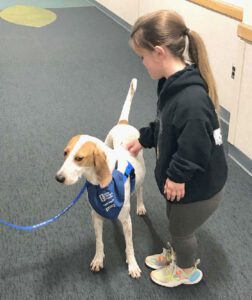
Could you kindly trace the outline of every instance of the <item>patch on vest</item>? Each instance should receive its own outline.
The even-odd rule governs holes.
[[[93,209],[100,215],[105,218],[112,219],[116,219],[118,216],[124,203],[125,196],[124,189],[124,185],[125,181],[130,175],[130,180],[131,192],[133,192],[135,184],[135,177],[131,174],[127,174],[128,176],[122,173],[115,169],[112,174],[112,179],[110,183],[106,187],[102,188],[98,185],[93,185],[87,181],[87,185],[88,197],[90,203]]]
[[[213,131],[213,135],[215,142],[216,145],[222,145],[223,141],[221,131],[221,129],[219,128]]]

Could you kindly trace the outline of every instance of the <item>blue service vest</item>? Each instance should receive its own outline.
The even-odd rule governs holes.
[[[130,175],[130,190],[132,194],[135,188],[135,174],[133,166],[128,162],[128,164],[124,173],[124,174],[119,171],[115,168],[112,173],[112,179],[110,183],[106,187],[102,188],[98,185],[94,185],[87,181],[87,185],[88,197],[90,203],[93,209],[100,215],[105,218],[112,219],[116,219],[118,216],[124,203],[125,197],[124,188],[124,184]]]

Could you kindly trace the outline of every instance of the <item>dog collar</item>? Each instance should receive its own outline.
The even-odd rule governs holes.
[[[124,172],[123,173],[117,170],[117,162],[115,168],[112,173],[112,179],[110,183],[106,187],[102,188],[98,185],[94,185],[87,181],[87,185],[88,197],[90,203],[92,207],[97,213],[105,218],[112,219],[116,219],[118,216],[124,203],[125,197],[125,190],[124,185],[127,179],[130,177],[130,192],[132,193],[135,188],[135,174],[133,166],[132,166],[129,161]]]

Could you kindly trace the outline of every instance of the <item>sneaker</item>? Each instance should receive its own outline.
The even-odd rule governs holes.
[[[175,260],[175,253],[173,249],[170,244],[171,243],[166,243],[168,244],[168,248],[163,248],[163,252],[162,253],[148,256],[145,259],[145,264],[149,267],[156,270],[168,265],[174,260]]]
[[[162,268],[151,272],[150,276],[151,276],[152,281],[158,284],[159,285],[166,287],[174,287],[178,286],[182,284],[188,285],[192,285],[197,283],[200,282],[203,276],[202,271],[197,268],[198,263],[201,261],[197,260],[194,267],[193,271],[189,274],[185,273],[182,269],[178,267],[174,261],[168,266],[166,266]]]

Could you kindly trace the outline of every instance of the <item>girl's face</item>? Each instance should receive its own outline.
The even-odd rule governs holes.
[[[163,77],[164,77],[164,73],[162,61],[159,56],[156,50],[151,51],[146,49],[134,46],[133,49],[136,54],[140,57],[151,78],[155,80],[157,80]]]

